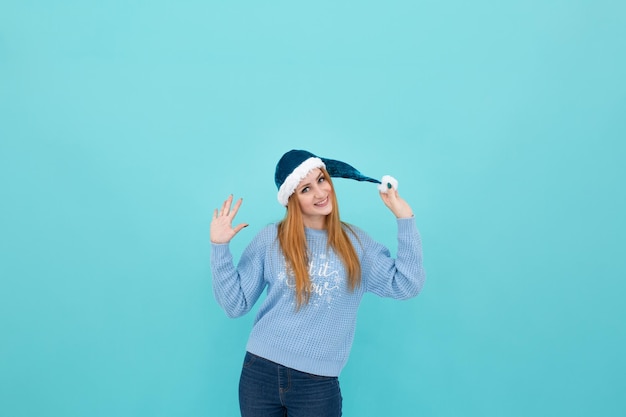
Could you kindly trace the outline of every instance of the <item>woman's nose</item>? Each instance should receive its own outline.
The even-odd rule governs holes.
[[[318,185],[320,184],[315,184],[313,188],[314,194],[315,197],[319,197],[323,196],[324,192],[320,186]]]

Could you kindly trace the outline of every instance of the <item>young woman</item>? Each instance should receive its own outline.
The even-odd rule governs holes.
[[[358,307],[365,291],[384,297],[406,299],[417,295],[422,288],[425,278],[422,262],[421,242],[411,207],[398,195],[396,180],[385,175],[382,182],[365,176],[351,166],[340,161],[319,157],[305,150],[291,150],[282,156],[276,167],[275,177],[279,202],[287,209],[283,220],[262,229],[246,248],[235,267],[228,243],[247,224],[243,223],[233,226],[233,221],[242,203],[241,198],[233,205],[232,195],[214,212],[210,232],[214,296],[230,318],[248,313],[265,289],[266,296],[258,311],[248,342],[239,387],[241,416],[337,417],[342,415],[342,400],[338,377],[348,358],[354,335]],[[397,257],[392,258],[388,249],[374,240],[361,229],[341,221],[331,176],[378,183],[381,200],[397,218],[398,236]]]

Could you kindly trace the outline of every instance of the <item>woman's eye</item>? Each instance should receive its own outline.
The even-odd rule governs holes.
[[[309,188],[310,187],[304,187],[301,191],[301,193],[305,193],[308,192]]]
[[[318,181],[319,183],[320,181],[320,183],[325,181],[325,177],[320,177]]]

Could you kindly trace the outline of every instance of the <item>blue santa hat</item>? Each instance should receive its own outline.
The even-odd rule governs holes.
[[[280,204],[287,207],[287,202],[289,198],[293,193],[300,182],[310,171],[316,168],[325,168],[331,177],[339,177],[375,183],[379,184],[378,189],[382,192],[387,192],[387,188],[392,188],[397,189],[397,181],[392,177],[388,176],[384,176],[382,181],[364,175],[352,166],[344,162],[327,158],[319,157],[308,151],[295,149],[289,151],[282,156],[276,166],[275,175],[275,183],[278,189],[278,193],[277,197]]]

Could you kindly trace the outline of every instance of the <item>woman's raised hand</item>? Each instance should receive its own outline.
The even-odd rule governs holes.
[[[233,195],[231,194],[222,205],[221,210],[216,209],[215,208],[210,226],[210,239],[212,243],[220,244],[227,243],[241,230],[249,225],[246,223],[239,224],[233,228],[232,224],[233,220],[239,209],[242,203],[242,197],[238,200],[232,208]]]
[[[397,189],[389,189],[386,193],[380,192],[380,196],[384,203],[393,213],[397,218],[409,218],[413,216],[413,212],[409,204],[403,199],[399,195]]]

